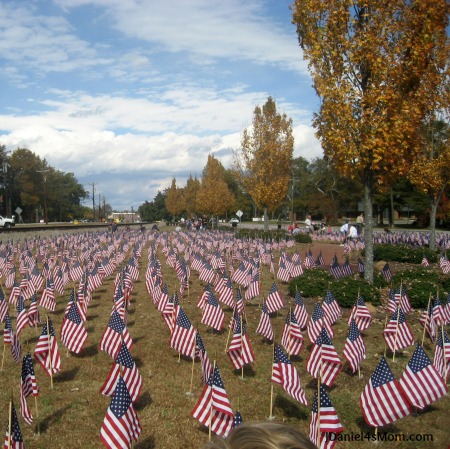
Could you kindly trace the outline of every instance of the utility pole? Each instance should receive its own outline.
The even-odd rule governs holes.
[[[94,223],[96,220],[95,200],[95,186],[97,183],[92,182],[92,200],[93,218]]]
[[[44,197],[44,220],[47,225],[48,223],[48,219],[47,200],[46,184],[47,180],[47,173],[49,170],[50,169],[45,169],[43,170],[38,170],[37,172],[42,174],[43,175],[44,185],[44,191],[43,189]]]

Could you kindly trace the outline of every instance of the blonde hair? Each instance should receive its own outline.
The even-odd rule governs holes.
[[[295,428],[284,424],[269,422],[248,422],[242,424],[237,427],[224,439],[214,439],[205,446],[204,449],[317,449],[317,447],[311,442],[307,436]]]

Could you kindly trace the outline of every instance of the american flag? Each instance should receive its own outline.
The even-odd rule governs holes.
[[[349,326],[352,319],[354,319],[360,332],[364,332],[372,323],[372,317],[369,310],[365,304],[363,297],[359,295],[352,309],[348,321]]]
[[[216,364],[213,371],[204,388],[200,397],[191,414],[196,419],[202,424],[208,427],[210,426],[212,432],[220,436],[227,436],[230,431],[233,427],[234,421],[234,415],[223,383],[220,374],[218,366]]]
[[[323,257],[322,252],[320,252],[317,258],[315,263],[316,263],[317,266],[324,266],[325,264]]]
[[[275,283],[273,283],[270,290],[266,300],[266,304],[267,308],[269,314],[277,311],[283,308],[284,305],[281,296]]]
[[[337,437],[344,429],[340,421],[323,384],[320,384],[320,395],[316,389],[312,408],[311,419],[309,429],[309,438],[319,449],[332,449],[335,445],[337,441]],[[327,438],[332,435],[333,435],[333,438]]]
[[[13,330],[10,318],[7,313],[4,320],[5,325],[4,330],[4,345],[11,344],[11,351],[14,362],[18,364],[20,360],[21,350],[21,346],[20,341],[17,335]]]
[[[287,357],[279,345],[275,344],[274,347],[274,355],[271,380],[275,383],[282,385],[283,389],[292,397],[304,405],[307,405],[307,401],[305,393],[301,385],[298,373],[295,367]]]
[[[352,276],[353,274],[352,267],[351,269],[350,263],[348,258],[347,257],[341,268],[342,276]]]
[[[202,313],[201,323],[211,327],[219,332],[222,329],[225,315],[220,305],[211,290],[208,294],[206,303]]]
[[[60,265],[56,266],[55,267],[53,271],[53,276],[54,290],[55,290],[61,295],[63,295],[64,291],[64,283],[63,274]]]
[[[406,320],[405,316],[402,311],[401,308],[397,308],[396,312],[392,316],[383,332],[384,338],[389,349],[393,352],[405,348],[414,344],[414,337],[410,327]]]
[[[37,290],[37,291],[41,289],[43,284],[43,278],[36,265],[37,264],[34,264],[29,274],[29,281],[31,285],[30,286],[32,290],[33,291]]]
[[[374,427],[384,426],[411,414],[412,410],[407,398],[403,390],[395,379],[393,374],[387,363],[386,359],[383,356],[370,379],[364,388],[360,400],[360,406],[365,420],[368,425]]]
[[[236,303],[234,306],[235,312],[236,310],[239,315],[243,315],[245,310],[244,306],[244,302],[242,296],[240,288],[238,286],[236,293]]]
[[[237,410],[234,416],[233,424],[233,428],[237,427],[238,426],[243,423],[243,418],[239,410]]]
[[[201,309],[203,309],[205,306],[207,302],[209,295],[212,291],[212,287],[211,284],[207,283],[205,286],[204,290],[197,303],[197,307]],[[234,303],[233,301],[233,305],[234,307]]]
[[[47,321],[44,323],[41,335],[35,348],[34,355],[35,358],[49,376],[55,374],[61,370],[61,362],[59,350],[51,319],[47,317]]]
[[[357,325],[356,321],[352,317],[350,324],[349,331],[344,347],[343,354],[346,359],[349,363],[352,369],[352,372],[355,373],[358,369],[362,360],[366,359],[366,348],[364,342]]]
[[[311,343],[315,343],[323,327],[325,328],[330,338],[333,338],[334,334],[333,330],[330,324],[326,318],[326,316],[320,303],[316,303],[315,307],[311,316],[311,318],[308,324],[307,331],[308,337]]]
[[[280,259],[279,263],[279,267],[277,273],[277,278],[280,280],[284,282],[289,282],[290,278],[290,273],[286,266],[286,263],[284,259]]]
[[[397,303],[401,305],[401,308],[405,315],[410,314],[411,310],[411,304],[409,298],[407,294],[406,287],[405,285],[401,284],[399,288],[395,291],[394,296],[395,299]]]
[[[365,265],[364,261],[360,258],[358,258],[358,273],[361,275],[363,275],[365,271]]]
[[[161,294],[158,301],[158,310],[163,313],[165,313],[165,310],[167,306],[167,304],[169,300],[169,296],[167,284],[164,284],[161,291]]]
[[[447,258],[445,253],[443,253],[440,258],[439,264],[441,269],[444,274],[446,274],[450,273],[450,262]]]
[[[20,386],[20,405],[22,416],[26,423],[31,425],[33,421],[33,417],[31,412],[25,399],[32,394],[37,397],[38,391],[35,374],[32,362],[31,356],[28,352],[23,358],[22,365],[21,377]]]
[[[2,288],[0,285],[0,323],[3,322],[8,311],[8,304],[6,301],[4,293]]]
[[[426,309],[422,313],[419,319],[419,323],[425,328],[431,341],[434,342],[436,337],[436,324],[434,320],[433,313],[433,304],[430,297],[429,303]]]
[[[230,279],[227,275],[226,280],[224,286],[219,296],[219,301],[228,306],[232,308],[234,307],[234,300],[233,287]]]
[[[128,349],[131,349],[133,342],[125,324],[116,310],[114,310],[111,314],[109,323],[104,332],[100,344],[100,349],[110,355],[114,359],[116,358],[121,347],[122,341],[127,345]]]
[[[245,365],[254,362],[254,356],[249,338],[246,332],[246,327],[241,315],[236,315],[232,339],[227,352],[227,354],[234,368],[239,369]]]
[[[318,337],[313,348],[307,363],[307,371],[315,378],[320,378],[324,384],[331,387],[342,368],[342,364],[329,336],[324,328],[323,328]]]
[[[204,384],[207,384],[208,380],[212,373],[212,367],[208,356],[202,339],[199,332],[197,330],[196,337],[195,357],[199,359],[201,363],[202,371],[202,380]]]
[[[40,316],[38,308],[37,297],[37,293],[35,292],[32,297],[31,300],[30,306],[28,312],[29,325],[32,327],[36,327],[40,322]]]
[[[438,334],[435,348],[433,364],[438,371],[441,375],[446,381],[449,376],[450,372],[450,340],[445,330],[441,326],[441,330]]]
[[[286,318],[282,336],[281,343],[284,348],[287,352],[288,356],[295,355],[299,355],[303,346],[304,339],[302,334],[301,329],[297,321],[295,314],[293,310],[289,310]]]
[[[439,297],[437,293],[436,296],[433,302],[432,307],[432,318],[438,327],[439,326],[444,324],[444,317],[443,308]]]
[[[445,302],[442,306],[442,314],[443,324],[445,325],[450,324],[450,291],[449,291]]]
[[[43,291],[39,302],[39,305],[51,311],[55,311],[56,307],[55,294],[54,295],[55,287],[52,277],[48,277],[46,282],[46,286]]]
[[[16,411],[13,403],[11,401],[10,403],[11,423],[12,433],[9,428],[9,423],[7,427],[3,448],[7,449],[25,449],[25,446],[20,428]]]
[[[18,299],[21,293],[21,290],[17,280],[14,280],[14,282],[10,292],[9,298],[8,300],[10,304],[17,305]]]
[[[196,331],[183,309],[180,307],[178,307],[178,311],[173,331],[171,335],[170,342],[170,347],[176,350],[181,354],[194,359],[195,350],[196,336]]]
[[[392,272],[388,263],[386,263],[381,271],[382,274],[386,282],[390,283],[392,280],[393,276]]]
[[[306,310],[306,308],[303,302],[300,292],[296,291],[294,295],[294,305],[295,303],[294,313],[296,317],[298,323],[301,329],[306,328],[309,318],[309,316]]]
[[[113,363],[109,373],[103,385],[100,390],[100,393],[106,396],[112,396],[115,391],[119,377],[121,376],[126,385],[133,403],[136,402],[140,394],[142,387],[142,378],[131,354],[126,345],[123,343],[116,359]]]
[[[306,268],[313,268],[315,265],[315,260],[311,251],[310,249],[305,255],[305,257],[304,264]]]
[[[27,311],[24,305],[24,300],[21,294],[20,296],[17,305],[16,331],[18,336],[19,336],[22,330],[27,326],[29,326],[29,322],[28,315]]]
[[[336,259],[334,259],[330,267],[330,273],[336,278],[334,279],[339,279],[343,276],[342,269]]]
[[[433,365],[421,345],[417,344],[416,348],[403,373],[399,381],[400,385],[406,394],[411,405],[419,409],[422,409],[429,405],[448,393],[448,390],[444,379]]]
[[[79,313],[79,310],[76,303],[72,302],[67,314],[64,317],[60,333],[61,341],[67,349],[77,354],[79,354],[83,348],[88,337],[88,334],[83,321]]]
[[[342,315],[342,312],[336,299],[331,290],[327,290],[322,306],[324,312],[327,319],[330,324],[333,324],[339,320]]]
[[[260,279],[259,270],[257,270],[255,274],[254,273],[251,282],[248,287],[245,293],[245,298],[246,300],[250,300],[260,295]]]
[[[129,393],[123,378],[119,376],[114,394],[101,427],[100,434],[103,444],[109,449],[119,449],[132,447],[132,441],[137,442],[142,430],[138,416],[133,406],[131,397]]]
[[[257,334],[261,335],[267,339],[268,340],[272,341],[274,336],[269,314],[267,310],[267,306],[265,302],[264,303],[261,312],[261,317],[258,325],[256,331]]]
[[[424,253],[421,263],[421,266],[426,267],[430,266],[429,265],[429,262]]]

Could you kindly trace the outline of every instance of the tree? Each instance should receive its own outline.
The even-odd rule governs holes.
[[[258,208],[264,211],[264,229],[268,231],[268,213],[273,211],[285,200],[289,187],[292,174],[291,170],[293,154],[294,141],[292,129],[292,119],[288,118],[285,113],[281,114],[277,111],[276,102],[269,96],[264,106],[255,106],[252,126],[243,130],[241,141],[241,150],[235,154],[235,165],[244,189],[251,197]]]
[[[176,181],[173,177],[171,187],[167,190],[166,195],[165,204],[167,211],[172,215],[174,222],[176,217],[176,216],[182,213],[184,209],[183,205],[182,196],[182,189],[177,188]]]
[[[408,178],[418,189],[426,194],[429,200],[430,210],[430,249],[434,250],[436,245],[436,214],[439,203],[444,193],[450,182],[450,128],[448,124],[442,121],[433,120],[428,122],[424,134],[423,146],[408,174]]]
[[[152,222],[163,220],[167,220],[171,217],[165,206],[166,194],[159,191],[155,197],[151,202],[146,201],[137,209],[143,221]]]
[[[235,199],[228,186],[225,180],[225,170],[222,164],[214,156],[210,155],[208,157],[207,163],[203,171],[200,188],[197,194],[197,207],[200,212],[217,217],[227,212],[233,207]]]
[[[200,181],[195,177],[194,179],[191,175],[188,179],[185,188],[183,189],[184,207],[189,217],[191,218],[196,214],[197,210],[197,195],[200,188]]]
[[[359,178],[364,187],[365,231],[365,280],[373,282],[373,232],[372,197],[377,185],[391,185],[394,178],[405,174],[419,149],[417,134],[424,117],[434,107],[442,79],[442,72],[448,70],[448,43],[446,33],[448,23],[449,3],[445,0],[430,2],[395,0],[384,2],[377,0],[296,0],[293,6],[293,17],[304,58],[308,60],[315,89],[321,100],[320,108],[313,120],[326,157],[345,176]]]
[[[77,181],[73,173],[64,173],[48,165],[46,160],[41,158],[26,148],[19,148],[14,150],[8,160],[9,165],[8,182],[8,194],[12,212],[19,206],[22,210],[22,218],[26,221],[34,221],[38,218],[46,218],[50,221],[63,221],[82,216],[81,200],[88,198],[89,194]]]

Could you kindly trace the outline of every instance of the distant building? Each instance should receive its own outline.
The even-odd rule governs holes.
[[[135,222],[140,222],[140,216],[138,213],[134,212],[113,212],[112,214],[108,216],[109,221],[110,220],[114,220],[120,222],[132,223]]]

